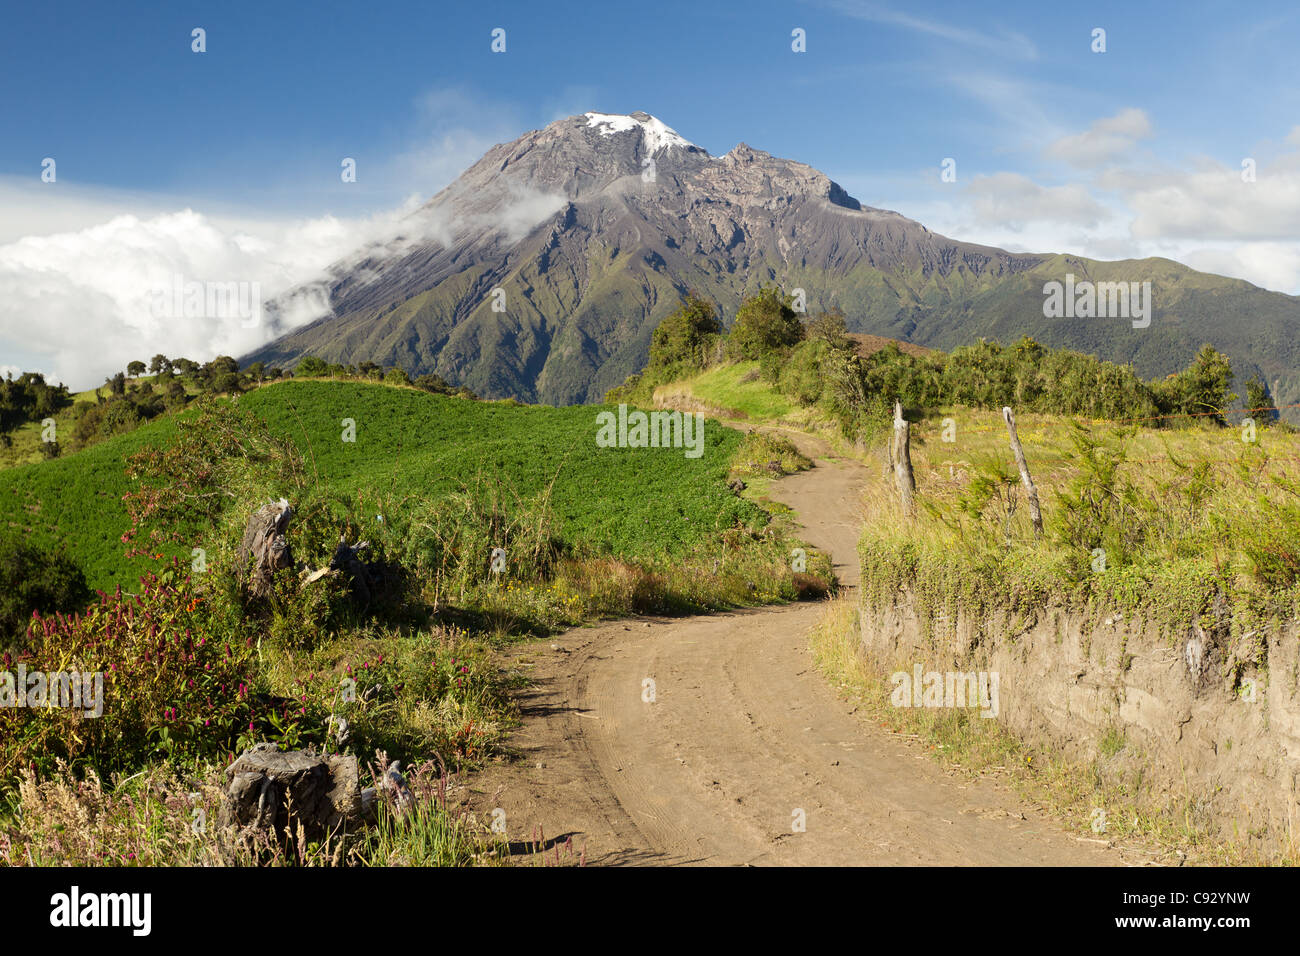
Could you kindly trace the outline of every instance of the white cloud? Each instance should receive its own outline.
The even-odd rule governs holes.
[[[935,20],[928,20],[888,8],[881,4],[851,0],[831,0],[826,5],[844,15],[869,22],[882,23],[1000,56],[1032,61],[1037,59],[1038,51],[1032,40],[1020,33],[1004,29],[995,34]]]
[[[424,199],[452,181],[493,145],[515,139],[524,126],[511,110],[455,87],[432,90],[415,101],[414,147],[397,155],[375,179],[406,184],[416,191],[398,207],[363,217],[267,218],[213,204],[200,207],[163,195],[0,178],[0,358],[7,367],[46,370],[50,378],[79,388],[93,386],[134,359],[148,360],[155,353],[206,360],[218,354],[241,355],[328,311],[327,270],[334,262],[397,257],[424,243],[450,244],[459,228],[497,228],[512,242],[563,205],[563,198],[514,189],[470,219],[453,221],[450,209],[421,210]],[[167,318],[151,308],[159,291],[173,288],[178,278],[183,282],[257,283],[265,301],[297,289],[293,300],[279,299],[279,317],[266,316],[256,326],[232,309],[217,309],[211,318]]]
[[[1300,214],[1300,170],[1293,161],[1283,160],[1257,164],[1255,182],[1243,182],[1242,169],[1208,162],[1195,170],[1160,174],[1145,185],[1133,187],[1129,201],[1134,214],[1133,234],[1141,238],[1173,238],[1261,240],[1283,240],[1296,238]]]
[[[421,244],[449,245],[463,228],[498,230],[512,243],[564,205],[564,198],[521,188],[508,191],[495,206],[466,220],[452,220],[450,209],[419,210],[416,196],[400,207],[362,220],[333,217],[280,221],[209,216],[190,208],[143,217],[122,211],[95,225],[47,235],[31,235],[0,246],[0,352],[10,365],[47,369],[51,379],[81,388],[96,385],[135,358],[146,361],[155,353],[204,361],[218,354],[240,355],[328,312],[327,269],[337,262],[370,260],[369,278],[378,274],[374,264],[403,255]],[[180,310],[154,308],[159,296],[193,283],[242,283],[266,302],[293,290],[295,296],[278,301],[279,315],[253,315],[231,300],[202,317],[179,318]],[[106,207],[96,202],[85,216],[102,214]]]
[[[966,189],[972,211],[984,227],[997,226],[1018,230],[1033,221],[1060,223],[1092,227],[1110,217],[1110,212],[1081,185],[1043,186],[1018,173],[1001,172],[990,175],[973,177]]]
[[[1097,120],[1084,132],[1059,138],[1047,147],[1046,154],[1081,168],[1090,169],[1107,164],[1120,157],[1131,155],[1136,143],[1151,136],[1151,122],[1143,110],[1129,107],[1112,116]]]
[[[142,218],[125,212],[88,228],[42,236],[30,236],[0,246],[0,353],[47,369],[51,378],[79,387],[92,386],[133,359],[147,360],[155,352],[204,360],[219,354],[237,355],[264,343],[272,332],[264,323],[254,325],[231,305],[206,318],[175,318],[153,308],[156,296],[180,282],[257,283],[263,299],[323,276],[326,266],[363,243],[392,235],[407,208],[362,220],[343,220],[331,216],[299,221],[233,221],[210,217],[190,209]],[[304,321],[315,316],[299,311],[288,318]]]
[[[1185,247],[1172,257],[1198,270],[1242,279],[1266,289],[1300,291],[1300,242],[1250,242],[1231,247]]]

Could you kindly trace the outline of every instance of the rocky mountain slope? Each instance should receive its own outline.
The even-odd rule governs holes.
[[[403,367],[413,375],[431,371],[486,396],[559,404],[594,401],[645,363],[651,331],[692,287],[718,302],[728,323],[741,299],[764,282],[805,289],[809,312],[838,305],[854,330],[946,349],[984,336],[1009,342],[1026,333],[1049,345],[1077,348],[1134,365],[1149,378],[1182,368],[1203,341],[1231,354],[1240,379],[1261,372],[1280,401],[1300,401],[1300,298],[1262,290],[1246,282],[1200,273],[1165,259],[1101,262],[1074,256],[1018,254],[943,237],[894,212],[863,206],[817,169],[740,144],[715,158],[648,114],[572,116],[495,148],[404,222],[403,234],[335,265],[326,284],[332,314],[302,327],[279,326],[282,336],[247,358],[290,367],[307,354],[343,364],[364,361]],[[1125,318],[1045,318],[1043,284],[1070,274],[1082,281],[1151,281],[1154,316],[1149,328],[1136,328]],[[273,302],[270,321],[284,322]]]

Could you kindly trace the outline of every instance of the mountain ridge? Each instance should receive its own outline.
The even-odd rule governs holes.
[[[1300,401],[1300,300],[1161,259],[1103,261],[1062,253],[1018,253],[945,237],[896,212],[864,205],[818,169],[741,143],[716,158],[649,114],[588,113],[568,117],[493,148],[404,222],[403,235],[332,266],[326,285],[332,313],[281,335],[244,358],[292,368],[306,354],[345,364],[366,361],[401,366],[413,375],[432,372],[483,395],[560,405],[594,401],[645,364],[651,331],[691,288],[714,300],[728,320],[742,299],[766,282],[805,290],[809,312],[839,306],[852,330],[945,349],[982,337],[1010,340],[1029,334],[1049,345],[1079,349],[1133,365],[1147,378],[1174,372],[1206,340],[1232,356],[1240,379],[1260,373],[1279,400]],[[1063,279],[1066,272],[1097,281],[1152,281],[1156,316],[1152,328],[1136,331],[1121,319],[1055,320],[1043,316],[1043,282]],[[1249,316],[1259,333],[1246,335],[1229,320]],[[1284,344],[1265,351],[1250,340]],[[280,313],[273,302],[268,311],[274,328]]]

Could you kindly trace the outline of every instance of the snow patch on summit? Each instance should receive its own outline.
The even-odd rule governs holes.
[[[603,136],[635,130],[638,126],[642,129],[643,143],[647,151],[652,155],[665,148],[698,148],[692,143],[686,140],[660,120],[642,112],[643,119],[636,115],[606,114],[588,111],[585,115],[588,119],[587,126],[597,128]]]

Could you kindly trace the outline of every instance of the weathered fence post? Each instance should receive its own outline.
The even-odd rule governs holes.
[[[1014,415],[1011,407],[1003,407],[1003,416],[1008,428],[1011,446],[1028,499],[1031,518],[1036,535],[1041,536],[1043,532],[1043,523],[1037,491],[1028,467],[1027,461],[1017,434]]]
[[[897,437],[895,433],[891,432],[888,439],[885,444],[885,460],[882,465],[882,478],[888,477],[896,483],[896,478],[894,478],[895,466],[895,448]]]
[[[914,514],[915,509],[914,500],[915,484],[910,455],[910,424],[903,417],[901,402],[895,402],[894,439],[892,452],[896,487],[899,493],[901,506],[904,514],[910,516]]]

